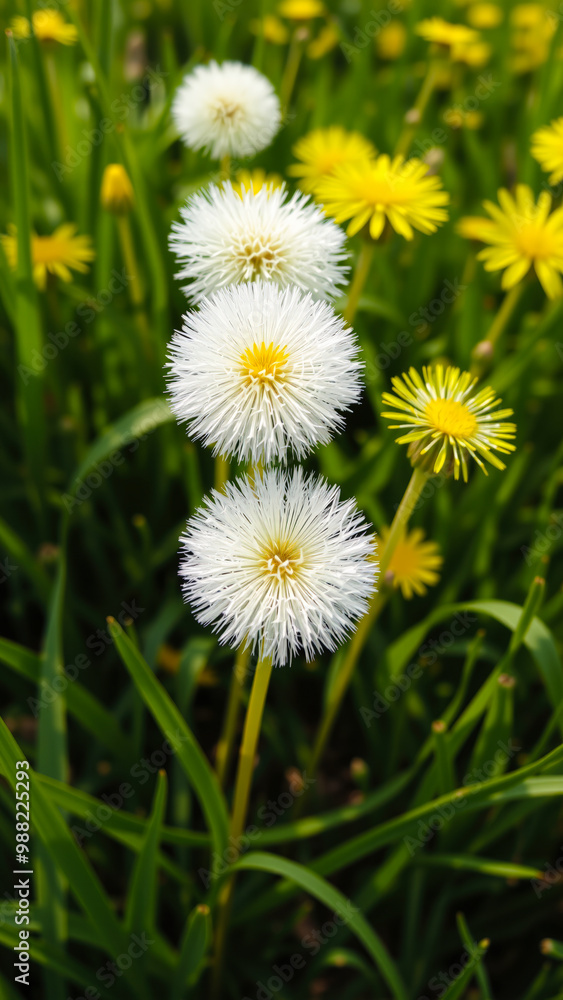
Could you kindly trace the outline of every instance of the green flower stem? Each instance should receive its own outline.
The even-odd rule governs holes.
[[[221,180],[226,181],[230,180],[231,164],[231,159],[229,154],[227,154],[221,158],[220,167]]]
[[[387,542],[380,561],[379,590],[374,596],[366,614],[360,621],[355,632],[350,641],[346,655],[337,677],[318,731],[308,767],[311,774],[315,773],[321,760],[337,714],[359,658],[367,640],[372,626],[381,612],[390,593],[384,578],[395,548],[403,533],[418,498],[425,484],[430,477],[426,471],[415,468],[392,523]],[[305,799],[303,795],[299,803]]]
[[[222,455],[217,455],[215,461],[214,487],[217,491],[221,491],[229,479],[230,469],[230,463],[228,459]]]
[[[304,40],[302,28],[298,28],[294,33],[289,46],[287,58],[280,87],[280,101],[283,113],[289,106],[302,56]]]
[[[273,665],[272,657],[261,657],[258,662],[254,676],[245,722],[236,779],[231,827],[231,839],[235,844],[243,831],[247,815],[254,764],[268,687]],[[211,993],[212,997],[219,997],[225,946],[233,895],[234,881],[232,876],[224,886],[218,901],[218,910],[215,960]]]
[[[422,119],[427,106],[435,87],[437,79],[437,64],[434,62],[430,62],[427,72],[413,108],[410,111],[410,115],[416,119],[413,121],[406,121],[396,146],[395,155],[407,155],[413,138]]]
[[[520,300],[524,287],[524,282],[518,282],[506,295],[499,310],[496,315],[483,341],[476,345],[473,352],[474,363],[471,370],[475,375],[480,375],[482,371],[483,363],[487,355],[482,355],[480,350],[482,344],[487,345],[488,349],[488,355],[490,355],[495,345],[504,331]]]
[[[129,217],[127,214],[117,215],[118,234],[122,253],[129,280],[129,294],[135,313],[145,355],[148,361],[152,361],[153,355],[148,321],[144,308],[144,294],[137,261]]]
[[[346,322],[351,324],[355,317],[358,307],[360,297],[368,277],[372,262],[376,243],[372,240],[364,240],[361,248],[349,293],[347,303],[343,312],[343,316]]]
[[[357,661],[373,625],[379,616],[388,598],[388,590],[380,590],[375,596],[366,614],[360,622],[352,637],[343,663],[337,675],[320,725],[318,729],[310,760],[307,768],[311,774],[315,774],[326,747],[338,711],[351,680]],[[302,802],[303,797],[297,801]]]
[[[237,651],[230,688],[229,696],[223,729],[216,751],[216,769],[220,785],[224,787],[228,774],[237,727],[239,713],[247,672],[250,653],[250,646],[243,646]]]

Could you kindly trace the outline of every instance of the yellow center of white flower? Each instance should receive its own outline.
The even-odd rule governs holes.
[[[241,106],[235,101],[226,97],[222,97],[217,99],[212,108],[212,115],[216,121],[222,124],[229,124],[234,123],[241,114]]]
[[[441,433],[459,439],[470,439],[477,428],[477,421],[474,415],[464,403],[449,399],[433,399],[426,406],[425,416],[429,424]]]
[[[278,262],[280,255],[280,248],[278,242],[271,240],[267,244],[258,238],[249,238],[241,242],[236,249],[236,255],[243,266],[251,265],[252,271],[251,279],[266,275]]]
[[[284,380],[284,368],[289,358],[289,355],[285,346],[276,345],[272,342],[267,346],[263,340],[260,344],[254,343],[251,347],[247,348],[240,358],[242,366],[242,373],[247,384],[257,383],[262,387]]]
[[[286,579],[295,576],[304,560],[302,550],[289,540],[282,541],[278,540],[268,544],[263,554],[263,568],[265,575],[275,576],[280,582]]]

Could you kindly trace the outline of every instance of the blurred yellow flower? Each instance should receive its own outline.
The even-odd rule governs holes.
[[[458,222],[455,227],[457,233],[467,239],[483,242],[483,235],[488,226],[489,231],[494,231],[496,224],[493,220],[478,216],[467,216],[461,218]]]
[[[483,203],[492,220],[486,220],[478,239],[491,245],[480,252],[477,258],[484,261],[485,269],[489,271],[503,270],[502,285],[504,289],[512,288],[533,268],[547,296],[553,299],[563,294],[563,283],[560,276],[563,271],[563,208],[559,208],[550,215],[552,197],[545,191],[540,194],[536,205],[533,193],[527,185],[516,185],[515,198],[504,188],[498,192],[500,207],[488,201]]]
[[[394,408],[381,416],[398,422],[390,425],[390,429],[408,430],[396,442],[409,444],[408,454],[412,464],[421,467],[431,474],[437,474],[442,471],[458,480],[461,472],[465,482],[468,478],[468,458],[473,458],[487,475],[483,459],[500,469],[504,469],[506,465],[492,452],[497,451],[507,454],[516,450],[510,439],[515,437],[516,425],[502,421],[513,413],[512,409],[495,410],[501,401],[495,397],[494,389],[488,387],[475,391],[478,379],[456,367],[438,365],[434,368],[423,367],[421,376],[412,366],[407,374],[392,379],[394,393],[383,393],[383,402]]]
[[[492,53],[492,48],[488,43],[479,41],[470,43],[460,43],[453,46],[451,50],[451,57],[454,62],[461,62],[474,68],[479,68],[487,64],[491,57]]]
[[[262,19],[252,19],[250,22],[250,30],[256,35],[263,34],[265,40],[273,44],[284,45],[289,39],[289,32],[287,28],[279,18],[274,15],[269,14]]]
[[[123,214],[128,212],[132,209],[134,202],[134,194],[132,184],[124,167],[120,164],[108,164],[104,171],[101,188],[101,203],[103,208],[116,214]]]
[[[547,11],[544,5],[540,3],[525,3],[515,5],[510,14],[510,19],[511,23],[515,28],[527,30],[541,28],[548,17]]]
[[[307,55],[312,59],[320,59],[337,45],[340,39],[339,33],[333,24],[328,24],[323,26],[317,37],[310,42],[307,48]]]
[[[542,65],[548,58],[551,40],[557,28],[557,18],[541,4],[520,4],[513,8],[510,19],[513,30],[511,41],[513,52],[511,63],[514,71],[518,73],[524,73],[532,71]]]
[[[314,130],[300,139],[293,148],[293,153],[301,162],[291,165],[287,171],[290,176],[299,178],[299,186],[305,191],[311,194],[322,179],[332,174],[335,168],[340,165],[358,162],[376,156],[376,149],[370,141],[358,132],[348,132],[342,126],[335,125]]]
[[[72,224],[63,224],[50,236],[31,235],[31,250],[34,281],[40,290],[45,290],[48,272],[57,276],[69,283],[72,279],[71,269],[85,274],[88,270],[87,262],[94,260],[95,253],[89,236],[75,236],[76,226]],[[1,234],[1,239],[9,265],[15,270],[17,263],[17,232],[15,226],[9,226],[9,234]]]
[[[450,23],[439,17],[435,16],[418,23],[415,28],[416,33],[429,42],[448,47],[479,41],[479,35],[475,30],[463,25]]]
[[[325,5],[319,0],[283,0],[278,6],[278,12],[281,16],[291,20],[308,20],[312,18],[320,17],[325,14]]]
[[[471,26],[477,29],[487,29],[496,27],[502,22],[504,15],[502,8],[498,4],[487,2],[477,2],[470,6],[467,13],[467,18]]]
[[[550,184],[556,184],[563,179],[563,117],[551,122],[549,126],[545,126],[537,130],[532,136],[531,154],[539,162],[543,170],[552,172],[549,178]]]
[[[480,111],[472,110],[466,111],[460,107],[455,108],[446,109],[443,115],[443,119],[450,128],[455,129],[466,128],[470,130],[476,130],[480,128],[483,122],[483,115]]]
[[[385,25],[375,37],[375,45],[378,56],[383,59],[392,61],[399,58],[402,54],[405,48],[407,32],[405,26],[401,21],[394,19],[389,24]]]
[[[438,545],[432,541],[426,541],[423,529],[415,528],[401,537],[397,543],[390,560],[387,572],[392,574],[392,586],[396,589],[400,588],[404,598],[409,600],[416,594],[422,597],[427,591],[427,587],[437,584],[439,580],[439,570],[443,562]],[[380,562],[389,534],[389,528],[385,527],[376,538],[375,545],[376,550],[375,557]]]
[[[390,157],[384,153],[373,160],[368,159],[336,168],[333,175],[322,180],[316,190],[317,199],[323,203],[325,211],[339,224],[351,218],[347,231],[350,237],[369,224],[369,234],[375,241],[381,236],[387,219],[395,231],[409,241],[414,237],[414,228],[426,234],[435,232],[439,224],[449,219],[445,206],[449,201],[449,194],[441,189],[441,178],[428,174],[428,165],[414,157],[405,161],[403,156]]]
[[[264,187],[271,189],[282,187],[283,181],[281,176],[277,174],[268,174],[261,168],[256,168],[251,171],[244,169],[239,170],[236,176],[236,181],[231,182],[233,189],[242,197],[243,192],[252,189],[255,194]]]
[[[42,9],[34,12],[32,16],[33,33],[41,42],[57,42],[64,45],[71,45],[77,42],[77,31],[74,25],[67,23],[58,11],[46,9]],[[22,16],[12,18],[11,27],[14,37],[18,39],[24,39],[29,38],[31,33],[29,20]]]

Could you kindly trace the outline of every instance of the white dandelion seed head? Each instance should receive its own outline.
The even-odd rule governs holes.
[[[285,288],[262,282],[230,286],[203,300],[198,311],[186,313],[182,331],[174,334],[168,356],[170,405],[178,420],[187,423],[190,435],[214,447],[214,454],[234,455],[239,459],[267,463],[275,459],[285,460],[289,450],[300,459],[318,444],[326,444],[343,424],[343,414],[361,394],[359,350],[354,333],[326,302],[319,302],[294,287]]]
[[[354,622],[366,612],[369,598],[375,588],[377,565],[373,558],[374,536],[366,532],[368,526],[352,500],[340,501],[338,488],[316,477],[305,477],[300,468],[291,474],[271,469],[255,477],[254,483],[248,476],[226,484],[225,493],[214,492],[188,524],[182,542],[180,571],[185,599],[189,602],[198,621],[204,626],[213,625],[221,642],[237,646],[246,643],[281,666],[301,650],[308,660],[324,649],[333,650],[353,630]]]
[[[177,91],[172,106],[172,115],[178,131],[186,145],[193,150],[205,150],[216,160],[228,155],[235,157],[248,157],[267,147],[279,129],[281,119],[280,102],[269,80],[253,67],[229,61],[220,65],[213,61],[206,65],[202,65],[186,76]]]
[[[289,200],[285,186],[278,188],[264,187],[257,191],[251,188],[240,193],[229,183],[193,194],[181,211],[183,222],[173,224],[170,245],[181,267],[176,277],[190,281],[183,289],[194,302],[229,284],[253,281],[260,278],[283,286],[293,284],[321,299],[332,299],[339,293],[339,286],[347,282],[345,260],[349,256],[344,247],[346,234],[307,196],[298,191]]]

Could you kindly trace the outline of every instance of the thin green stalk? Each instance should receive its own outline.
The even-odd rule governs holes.
[[[243,831],[247,815],[254,764],[268,687],[274,661],[269,657],[260,657],[257,665],[248,705],[239,758],[239,762],[235,786],[233,810],[231,825],[231,839],[235,844]],[[212,997],[218,997],[220,988],[226,941],[234,888],[234,880],[232,876],[225,885],[219,899],[216,941],[216,950],[212,984]]]
[[[349,647],[321,722],[311,756],[309,771],[314,774],[321,760],[337,714],[372,626],[384,606],[387,596],[385,576],[395,548],[403,533],[419,496],[429,477],[428,473],[421,469],[415,468],[392,523],[387,541],[380,561],[379,572],[379,589],[373,598],[366,614],[360,621],[350,641]],[[296,810],[300,812],[305,795],[296,804]]]
[[[355,666],[372,627],[382,610],[387,600],[387,592],[379,591],[372,602],[367,613],[359,623],[356,631],[350,641],[344,661],[337,675],[320,725],[318,729],[308,768],[311,774],[315,774],[322,758],[340,706],[352,678]],[[296,806],[295,815],[299,814],[299,806],[305,797],[301,797]]]
[[[347,323],[351,324],[354,319],[358,308],[360,297],[368,277],[375,249],[375,242],[372,240],[364,240],[361,248],[349,293],[347,303],[343,313],[343,317]]]
[[[250,646],[243,646],[237,651],[230,688],[226,714],[222,733],[217,746],[216,757],[216,768],[220,786],[224,787],[229,770],[237,727],[240,707],[246,678],[250,653]]]
[[[222,455],[217,455],[215,461],[214,486],[217,491],[221,491],[229,479],[230,469],[230,460]]]
[[[448,747],[447,740],[447,726],[443,720],[435,720],[431,725],[435,757],[437,765],[439,782],[439,794],[444,795],[453,790],[456,786],[452,760]]]
[[[395,149],[395,154],[404,156],[408,153],[412,140],[421,121],[436,84],[437,76],[437,63],[431,62],[429,66],[421,88],[414,105],[407,114],[404,127],[401,133]]]
[[[117,218],[117,224],[121,249],[129,281],[128,285],[130,298],[133,305],[146,359],[150,362],[153,358],[154,354],[150,338],[150,329],[144,307],[145,298],[134,243],[129,216],[121,213]]]
[[[298,28],[294,33],[289,46],[287,58],[280,87],[280,100],[283,111],[286,111],[290,102],[302,56],[304,40],[302,28]]]
[[[524,283],[520,282],[506,294],[500,308],[487,332],[486,337],[473,349],[473,359],[472,374],[481,375],[486,359],[492,355],[495,345],[504,331],[518,304],[523,293]]]

